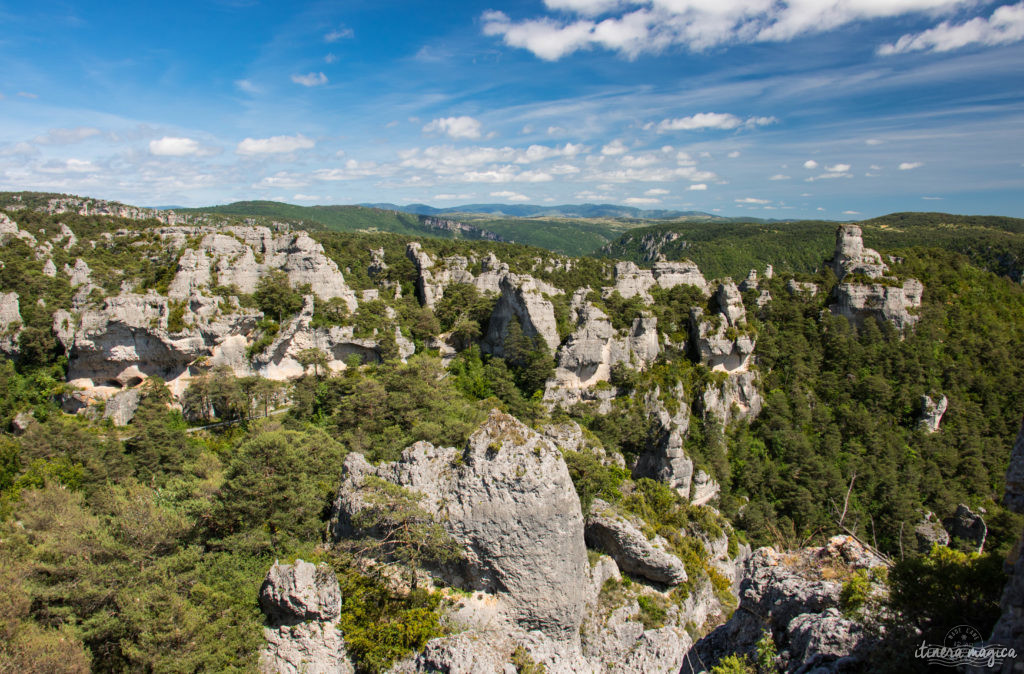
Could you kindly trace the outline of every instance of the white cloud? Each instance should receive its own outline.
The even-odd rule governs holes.
[[[458,117],[451,117],[434,119],[423,127],[423,131],[429,133],[443,133],[454,139],[475,139],[481,137],[481,125],[479,121],[469,116],[460,116]]]
[[[236,152],[242,155],[255,155],[287,153],[314,147],[314,141],[300,134],[293,136],[276,136],[262,139],[246,138],[237,145]]]
[[[846,210],[842,212],[842,214],[847,215],[860,215],[861,213],[857,211],[853,210]]]
[[[497,192],[491,192],[489,196],[510,201],[519,202],[529,201],[531,199],[523,194],[510,191],[499,191]]]
[[[328,33],[324,36],[324,40],[329,43],[338,41],[344,39],[353,37],[355,32],[350,28],[342,27]]]
[[[309,195],[298,193],[293,195],[293,200],[300,201],[316,201],[321,199],[321,197],[314,195]]]
[[[693,191],[707,191],[707,185],[702,183],[696,183],[698,184],[693,184],[688,187],[688,190]]]
[[[324,56],[324,62],[327,64],[332,64],[338,61],[338,57],[335,53],[329,53]]]
[[[293,74],[291,77],[292,82],[307,87],[312,87],[324,85],[328,82],[327,76],[322,72],[311,72],[305,75]]]
[[[609,156],[616,156],[624,154],[628,151],[628,148],[624,145],[620,139],[615,139],[601,148],[602,155]]]
[[[200,152],[200,148],[199,144],[196,140],[184,137],[170,137],[166,136],[159,139],[150,141],[149,146],[149,150],[151,154],[159,156],[173,156],[177,157],[195,155]]]
[[[871,138],[865,140],[865,143],[870,146],[875,146],[883,144],[884,141],[883,141],[879,139]]]
[[[566,129],[562,127],[558,126],[550,126],[547,130],[547,135],[563,135],[567,133]]]
[[[918,168],[924,164],[921,162],[901,162],[898,167],[899,170],[912,170]]]
[[[660,53],[675,45],[681,45],[692,51],[702,51],[720,45],[757,42],[787,41],[801,35],[824,32],[860,20],[888,18],[912,14],[951,12],[965,4],[965,0],[790,0],[786,2],[770,0],[546,0],[547,9],[555,11],[553,15],[516,21],[500,11],[487,11],[481,16],[484,35],[501,38],[505,45],[527,49],[541,59],[557,60],[577,51],[600,47],[632,59],[643,53]],[[988,40],[1008,41],[1003,33],[1012,33],[1015,20],[1011,12],[997,10],[986,32]]]
[[[851,165],[849,164],[839,163],[832,166],[826,166],[825,170],[830,173],[844,173],[850,171]]]
[[[669,190],[657,188],[645,190],[644,195],[653,197],[656,196],[661,196],[669,194]]]
[[[759,205],[770,204],[771,200],[762,199],[756,198],[748,197],[743,199],[738,198],[733,201],[739,204],[754,204]]]
[[[817,168],[819,164],[814,160],[808,160],[803,163],[804,168],[809,169],[813,169]]]
[[[99,171],[99,167],[95,166],[91,161],[74,158],[70,158],[62,162],[54,162],[38,168],[39,172],[51,174],[62,174],[66,173],[77,174],[93,173]]]
[[[741,155],[740,151],[733,151],[728,153],[727,157],[730,158],[737,158],[741,156]]]
[[[928,51],[945,52],[971,45],[991,46],[1018,42],[1024,39],[1024,1],[1015,5],[1005,5],[996,9],[989,18],[977,17],[963,23],[955,24],[945,21],[930,29],[916,34],[905,34],[894,43],[880,46],[877,51],[881,55],[890,55],[918,51]]]
[[[786,180],[790,179],[790,176],[782,174],[775,174],[769,178],[769,180],[776,181]]]
[[[628,167],[644,167],[653,165],[660,162],[661,158],[656,155],[651,153],[639,155],[625,155],[620,158],[619,163],[621,166]]]
[[[657,198],[641,197],[629,197],[624,200],[624,203],[631,205],[650,205],[657,204],[661,202],[661,200]]]
[[[710,113],[699,113],[681,118],[665,119],[656,125],[652,122],[645,124],[643,128],[647,130],[654,128],[660,133],[684,130],[684,131],[710,129],[730,130],[742,127],[751,128],[773,124],[778,121],[775,117],[753,116],[744,120],[734,114],[708,112]]]
[[[570,164],[557,164],[548,169],[548,172],[554,175],[568,175],[580,173],[580,168]]]
[[[473,194],[459,194],[444,193],[433,196],[434,200],[442,201],[459,200],[469,199],[473,198]]]

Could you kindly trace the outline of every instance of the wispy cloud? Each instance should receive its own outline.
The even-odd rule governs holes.
[[[292,82],[307,87],[314,87],[323,85],[328,83],[328,77],[322,72],[311,72],[307,74],[293,74],[291,77]]]
[[[523,194],[505,190],[505,191],[490,192],[490,196],[509,201],[520,202],[530,201],[529,197]]]
[[[902,171],[912,170],[920,167],[924,164],[921,162],[903,162],[898,165],[898,169]]]
[[[1024,40],[1024,1],[1015,5],[1005,5],[997,8],[989,18],[977,17],[963,23],[955,24],[945,21],[923,32],[903,35],[895,43],[882,45],[877,51],[882,55],[890,55],[918,51],[946,52],[972,45],[990,46],[1014,43]]]
[[[759,42],[788,41],[798,36],[826,31],[860,20],[896,17],[909,14],[950,12],[965,4],[960,0],[846,0],[842,2],[802,1],[779,2],[756,0],[709,3],[704,0],[548,0],[544,3],[556,14],[516,21],[501,11],[488,10],[481,16],[484,35],[501,38],[506,45],[526,49],[542,59],[554,61],[581,50],[603,48],[633,59],[642,54],[659,53],[678,45],[693,51],[702,51],[715,46]]]
[[[350,28],[344,26],[329,32],[324,36],[324,40],[329,43],[336,42],[345,39],[354,37],[354,31]]]

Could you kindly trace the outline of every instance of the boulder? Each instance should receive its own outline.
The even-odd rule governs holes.
[[[11,424],[12,430],[14,434],[19,436],[24,434],[29,428],[36,421],[32,410],[18,412],[13,418]]]
[[[425,495],[422,506],[432,513],[464,551],[464,558],[454,571],[441,570],[452,584],[493,594],[503,614],[524,630],[539,630],[553,640],[578,642],[578,631],[588,593],[587,560],[579,501],[562,455],[554,444],[510,416],[493,410],[485,423],[470,436],[465,449],[439,448],[422,441],[405,450],[400,460],[373,468],[358,454],[348,455],[330,526],[335,541],[353,534],[352,518],[361,508],[360,488],[370,474]]]
[[[595,499],[588,515],[586,526],[586,540],[591,547],[605,552],[612,557],[621,570],[664,585],[677,585],[687,580],[687,574],[682,561],[665,549],[667,545],[664,540],[657,537],[652,541],[647,538],[637,524],[618,513],[611,505],[599,499]]]
[[[934,514],[930,512],[925,512],[920,522],[914,527],[914,532],[919,552],[926,554],[930,552],[934,545],[945,546],[949,544],[950,538],[948,533],[943,527],[941,523],[936,520]]]
[[[138,388],[132,388],[114,394],[107,399],[103,415],[103,419],[110,419],[114,426],[122,427],[127,425],[132,419],[138,407],[141,397],[140,392]]]
[[[875,640],[857,621],[843,617],[838,609],[842,583],[824,576],[821,569],[838,564],[854,568],[872,568],[884,563],[852,537],[838,535],[821,548],[807,548],[781,554],[770,547],[758,549],[745,562],[739,593],[739,607],[728,621],[698,641],[687,654],[682,671],[705,671],[712,668],[726,655],[756,656],[758,642],[767,627],[780,654],[788,664],[787,672],[830,672],[846,666],[842,671],[859,671],[868,665]]]
[[[954,514],[949,518],[943,520],[943,525],[952,538],[957,538],[969,543],[980,552],[983,548],[987,535],[987,526],[981,514],[975,514],[966,504],[959,504]]]
[[[307,673],[326,674],[350,674],[355,671],[348,658],[342,634],[336,625],[339,618],[342,602],[339,586],[333,571],[325,564],[315,565],[297,559],[294,564],[274,563],[261,587],[259,600],[267,621],[264,633],[267,643],[260,655],[259,666],[261,672],[291,674]]]

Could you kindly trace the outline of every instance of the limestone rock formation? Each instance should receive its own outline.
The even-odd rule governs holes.
[[[819,288],[817,284],[810,282],[799,282],[794,279],[790,279],[787,283],[787,291],[792,295],[806,294],[813,298],[819,290]]]
[[[934,433],[938,431],[941,420],[947,409],[948,405],[948,399],[944,394],[937,402],[927,395],[922,395],[921,402],[922,411],[919,421],[920,425],[930,433]]]
[[[22,321],[19,304],[19,295],[15,292],[0,293],[0,351],[10,355],[16,354],[18,348],[18,340],[22,327]]]
[[[45,276],[52,278],[56,277],[57,273],[57,270],[56,266],[51,258],[47,258],[46,262],[45,262],[43,267],[42,272]]]
[[[486,352],[501,357],[504,353],[504,342],[510,321],[515,320],[519,321],[526,336],[539,336],[546,347],[553,353],[557,350],[560,342],[552,303],[544,297],[544,293],[536,280],[528,276],[521,276],[509,273],[502,276],[500,283],[500,296],[490,318],[487,333],[482,342],[481,347]]]
[[[838,228],[834,256],[829,263],[838,280],[829,309],[833,314],[845,316],[858,325],[871,316],[893,323],[901,331],[917,322],[918,316],[912,311],[921,306],[924,287],[917,279],[907,279],[901,284],[890,278],[883,278],[887,268],[877,251],[863,247],[861,228],[854,225],[843,225]],[[844,280],[853,275],[879,280],[874,283]]]
[[[952,538],[962,539],[980,552],[984,547],[987,536],[987,526],[981,514],[975,514],[966,504],[959,504],[954,514],[949,518],[943,520],[943,525]]]
[[[72,288],[84,285],[88,285],[91,281],[91,270],[86,262],[80,258],[78,258],[73,268],[65,264],[64,269],[65,274],[69,277],[69,282]]]
[[[357,309],[358,302],[354,292],[349,288],[336,264],[326,256],[323,247],[304,232],[276,233],[265,227],[234,226],[215,231],[210,228],[190,228],[177,233],[173,227],[161,229],[161,236],[172,238],[181,233],[193,234],[197,231],[205,234],[197,249],[187,249],[180,258],[178,271],[170,286],[169,295],[172,299],[185,299],[196,291],[210,285],[235,286],[243,293],[252,293],[256,288],[260,278],[273,270],[285,271],[292,288],[308,284],[316,297],[323,300],[342,298],[351,313]]]
[[[763,406],[763,399],[757,386],[758,378],[757,373],[752,370],[730,376],[719,383],[710,382],[699,398],[700,408],[705,417],[713,415],[726,425],[737,419],[753,419],[759,415]]]
[[[685,284],[693,285],[706,294],[708,290],[708,283],[695,263],[688,261],[680,262],[655,262],[651,269],[640,269],[634,262],[618,262],[615,267],[615,286],[604,290],[609,294],[616,291],[624,298],[628,299],[638,295],[649,305],[653,300],[648,291],[654,286],[665,289]]]
[[[861,274],[873,279],[882,277],[887,269],[878,252],[867,248],[863,244],[861,228],[855,224],[842,225],[837,229],[835,250],[830,265],[838,280],[842,281],[844,277],[850,274]]]
[[[609,504],[602,500],[595,499],[588,515],[586,526],[586,540],[591,547],[604,551],[613,558],[621,570],[666,585],[675,585],[687,581],[687,574],[684,565],[677,557],[666,550],[667,543],[658,536],[652,541],[648,539],[636,524],[619,513]]]
[[[563,458],[553,443],[508,415],[493,410],[487,421],[473,433],[464,449],[439,448],[422,441],[405,450],[400,460],[373,468],[357,453],[347,457],[332,520],[332,533],[336,540],[352,534],[352,517],[361,509],[359,491],[367,475],[373,475],[424,494],[422,506],[432,513],[462,548],[466,556],[451,583],[494,595],[502,613],[524,630],[539,630],[553,640],[578,643],[578,631],[587,594],[587,560],[579,502]]]
[[[923,291],[923,285],[915,279],[907,279],[902,285],[841,283],[836,286],[833,303],[828,307],[833,314],[845,316],[859,325],[868,317],[877,317],[892,323],[901,330],[916,323],[919,317],[911,312],[921,306]]]
[[[660,387],[648,392],[644,400],[645,408],[654,425],[651,442],[647,450],[639,456],[633,471],[633,478],[645,477],[663,482],[675,490],[685,499],[690,499],[693,463],[683,450],[685,437],[689,427],[690,409],[685,400],[682,385],[678,385],[670,392],[675,402],[675,413],[671,415],[662,401]]]
[[[715,296],[717,308],[715,313],[705,319],[703,309],[696,307],[691,310],[691,325],[690,329],[691,347],[696,358],[712,369],[731,373],[747,371],[757,340],[746,328],[746,314],[738,288],[730,280],[720,284]]]
[[[108,398],[105,405],[103,419],[110,419],[114,426],[122,427],[127,425],[133,418],[138,407],[141,397],[141,391],[137,388],[122,390]]]
[[[720,484],[707,473],[703,470],[699,470],[694,477],[691,484],[690,500],[692,505],[704,505],[708,503],[718,496],[721,490]]]
[[[937,520],[932,512],[925,512],[921,521],[914,527],[914,532],[919,552],[925,554],[929,553],[934,545],[947,546],[950,540],[949,534]]]
[[[722,657],[734,653],[743,655],[756,653],[756,644],[767,626],[789,672],[836,672],[840,666],[855,671],[869,663],[873,640],[855,620],[843,617],[838,610],[841,582],[823,578],[821,568],[835,562],[849,568],[871,568],[884,563],[849,536],[836,536],[824,547],[799,550],[783,555],[770,548],[759,548],[746,562],[740,589],[740,606],[730,620],[696,643],[686,657],[682,672],[709,671]]]
[[[606,314],[586,299],[590,288],[583,288],[574,293],[571,303],[571,316],[576,327],[558,353],[558,362],[554,378],[548,383],[544,398],[550,402],[559,402],[570,405],[582,399],[582,391],[609,379],[612,367],[620,363],[636,369],[643,369],[656,359],[660,351],[656,317],[638,317],[625,335],[615,330]]]
[[[342,600],[337,579],[332,570],[325,564],[315,565],[299,559],[293,564],[275,563],[269,571],[261,589],[259,600],[267,621],[264,634],[268,643],[260,655],[260,670],[265,673],[296,674],[302,673],[331,674],[350,674],[355,671],[348,659],[342,635],[336,624],[340,616]]]

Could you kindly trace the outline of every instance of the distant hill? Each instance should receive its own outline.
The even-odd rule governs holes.
[[[523,204],[469,204],[446,208],[438,208],[423,204],[414,203],[403,206],[387,203],[360,204],[360,206],[424,215],[459,214],[483,214],[517,218],[547,217],[552,218],[626,218],[640,220],[665,220],[696,219],[707,221],[726,221],[730,219],[699,211],[648,210],[612,204],[569,204],[550,206]]]
[[[766,264],[772,264],[776,270],[809,273],[818,268],[824,260],[820,251],[833,249],[836,223],[827,221],[793,221],[789,222],[735,222],[713,223],[673,222],[630,230],[601,249],[602,255],[646,264],[662,257],[669,260],[692,259],[710,277],[730,276],[741,279],[751,268],[762,272]],[[895,213],[857,223],[863,228],[865,244],[881,251],[892,251],[912,247],[932,247],[964,253],[977,265],[1020,282],[1024,268],[1024,219],[995,216],[970,216],[939,213]]]

